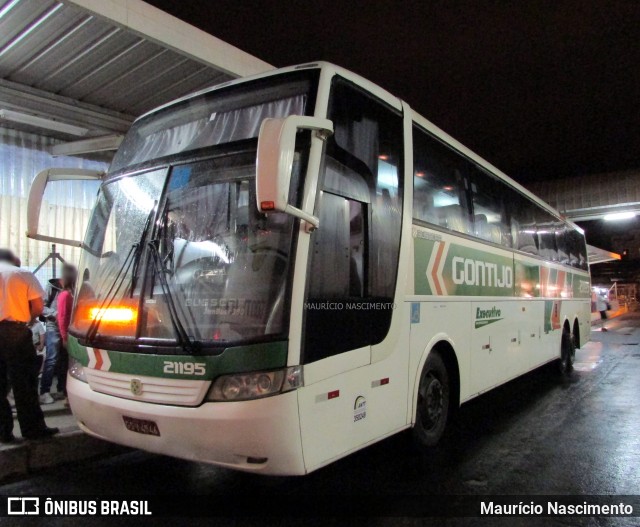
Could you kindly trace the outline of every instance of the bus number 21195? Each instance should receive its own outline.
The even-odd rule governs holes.
[[[169,361],[165,361],[163,371],[166,374],[178,374],[202,376],[206,373],[206,363],[179,362]]]

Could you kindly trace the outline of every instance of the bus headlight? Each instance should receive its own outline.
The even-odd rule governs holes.
[[[84,366],[78,361],[72,357],[69,357],[69,375],[74,378],[82,382],[87,383],[88,381],[84,370]]]
[[[302,385],[302,366],[295,366],[281,370],[254,372],[221,376],[215,380],[207,396],[207,401],[239,401],[259,398],[296,389]]]

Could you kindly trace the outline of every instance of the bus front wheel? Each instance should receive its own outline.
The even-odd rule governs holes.
[[[449,415],[451,391],[449,374],[442,358],[437,352],[431,352],[427,359],[422,372],[418,392],[416,419],[413,429],[413,435],[419,445],[426,447],[432,447],[438,443],[445,431]]]

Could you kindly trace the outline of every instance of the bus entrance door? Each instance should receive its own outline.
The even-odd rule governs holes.
[[[354,422],[354,403],[361,396],[362,411],[366,412],[367,393],[362,392],[361,367],[370,364],[371,358],[370,340],[373,318],[365,303],[370,301],[366,295],[366,265],[367,253],[366,234],[367,204],[328,192],[322,192],[319,219],[322,227],[313,233],[309,284],[305,312],[305,326],[303,355],[305,364],[305,386],[299,390],[299,398],[303,447],[307,469],[314,467],[357,446],[370,437],[369,420],[364,418]]]

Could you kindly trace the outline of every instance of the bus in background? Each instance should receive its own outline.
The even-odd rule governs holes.
[[[456,408],[489,389],[554,360],[562,373],[571,370],[575,349],[590,338],[590,283],[583,232],[529,192],[414,112],[407,104],[363,78],[331,64],[319,63],[283,69],[221,85],[168,104],[139,118],[125,137],[102,184],[83,245],[69,347],[72,360],[68,385],[70,405],[82,429],[93,436],[144,450],[265,474],[306,474],[390,435],[412,427],[416,440],[426,448],[437,444]]]

